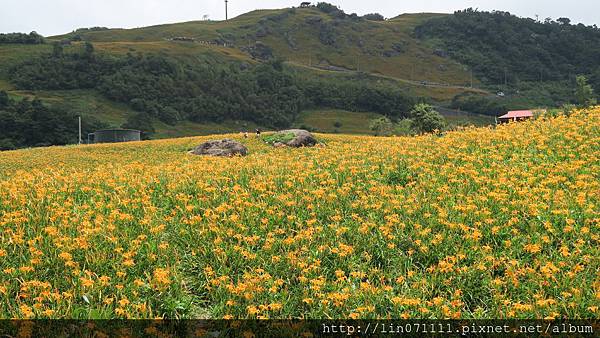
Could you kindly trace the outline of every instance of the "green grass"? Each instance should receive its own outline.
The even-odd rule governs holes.
[[[299,127],[303,126],[324,133],[331,133],[372,135],[375,133],[369,128],[370,121],[383,116],[379,114],[363,112],[352,112],[340,110],[313,110],[303,112],[294,126]],[[495,121],[494,117],[490,116],[470,113],[466,112],[442,111],[442,114],[450,127],[470,125],[477,126],[484,126],[493,125]],[[337,121],[342,125],[338,129],[335,125]]]
[[[188,121],[182,121],[173,126],[164,123],[158,120],[154,120],[153,124],[156,131],[152,138],[161,139],[194,136],[200,136],[218,134],[239,133],[248,132],[250,133],[257,128],[263,130],[267,129],[254,123],[245,121],[235,121],[231,120],[220,123],[196,123]]]
[[[293,140],[295,136],[294,133],[288,132],[284,133],[280,132],[279,133],[275,133],[268,135],[262,136],[262,140],[268,144],[273,145],[276,143],[285,143],[289,142]]]
[[[63,107],[67,110],[82,114],[83,118],[88,117],[93,117],[108,124],[112,127],[119,127],[125,122],[132,111],[128,106],[109,100],[95,90],[63,90],[59,91],[10,91],[9,93],[15,96],[23,98],[25,97],[33,99],[35,96],[47,104],[56,105]]]
[[[357,112],[352,112],[340,110],[313,110],[311,111],[306,111],[301,114],[298,120],[294,125],[297,127],[303,126],[313,128],[318,132],[331,133],[354,134],[373,134],[369,127],[370,120],[383,116],[377,113]],[[340,123],[340,127],[335,126],[336,121]]]
[[[0,78],[0,90],[7,91],[9,91],[13,89],[14,88],[11,83],[6,80],[1,80]]]
[[[465,112],[460,113],[456,112],[457,113],[443,113],[442,114],[450,126],[460,126],[471,125],[480,127],[495,124],[495,118],[492,116],[471,113]]]

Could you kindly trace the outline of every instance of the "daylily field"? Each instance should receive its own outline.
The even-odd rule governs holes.
[[[570,115],[480,129],[469,129],[438,135],[382,138],[362,136],[318,135],[328,146],[297,149],[274,149],[257,139],[228,134],[250,148],[248,157],[220,158],[191,156],[187,151],[212,136],[125,144],[57,147],[0,153],[0,318],[466,318],[599,318],[600,308],[600,112],[599,108]]]

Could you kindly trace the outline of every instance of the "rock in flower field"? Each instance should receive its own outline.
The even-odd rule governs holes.
[[[383,318],[597,318],[600,312],[600,233],[599,229],[600,155],[600,108],[555,118],[541,118],[534,121],[411,138],[385,138],[337,135],[318,135],[330,145],[325,148],[273,148],[257,138],[245,139],[229,134],[250,149],[250,156],[228,158],[187,156],[186,151],[209,138],[202,137],[123,144],[57,147],[0,153],[0,318]]]

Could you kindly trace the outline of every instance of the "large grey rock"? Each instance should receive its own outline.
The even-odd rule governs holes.
[[[246,156],[248,152],[247,148],[242,144],[236,141],[229,139],[224,139],[222,140],[212,140],[204,143],[198,146],[190,152],[190,154],[197,155],[220,156],[229,156],[229,157],[237,155]]]
[[[318,142],[312,134],[306,130],[298,129],[289,129],[291,130],[286,130],[278,132],[278,134],[294,134],[294,137],[291,141],[283,142],[286,146],[293,147],[310,147],[315,146]]]

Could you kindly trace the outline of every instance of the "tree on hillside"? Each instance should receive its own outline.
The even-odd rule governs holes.
[[[31,100],[27,98],[17,101],[9,98],[0,107],[0,150],[6,150],[18,148],[36,146],[63,145],[77,142],[77,116],[73,113],[62,109],[58,106],[48,106],[38,99]],[[105,125],[92,118],[86,118],[82,126],[84,134],[95,130],[102,129]],[[5,97],[0,91],[0,97]]]
[[[562,18],[557,21],[547,20],[540,22],[527,18],[521,18],[506,12],[499,11],[485,12],[470,8],[447,16],[433,18],[425,21],[415,28],[415,36],[424,39],[437,39],[449,56],[470,67],[474,73],[483,83],[496,85],[507,82],[512,85],[525,81],[545,82],[568,80],[573,73],[587,74],[600,65],[600,30],[597,26],[573,25],[567,18]]]
[[[593,88],[597,98],[600,98],[600,67],[597,67],[590,77],[589,81]]]
[[[370,124],[370,129],[375,132],[376,137],[377,136],[389,136],[392,134],[393,130],[393,124],[391,120],[386,117],[382,117],[372,120]]]
[[[9,99],[8,94],[4,91],[0,91],[0,108],[6,107],[8,105]]]
[[[329,3],[323,2],[319,2],[316,7],[321,11],[334,17],[342,19],[346,16],[345,12],[338,7]]]
[[[382,14],[377,13],[373,13],[371,14],[367,14],[363,16],[364,19],[374,21],[384,21],[385,19]]]
[[[54,42],[53,45],[53,52],[52,56],[55,58],[60,58],[62,57],[64,53],[64,49],[62,44],[59,42]]]
[[[142,139],[150,139],[155,130],[151,121],[151,117],[147,114],[142,112],[140,112],[130,116],[127,120],[122,126],[122,128],[140,130],[142,133]]]
[[[596,104],[597,102],[596,98],[594,97],[594,93],[591,85],[589,85],[585,76],[577,76],[576,81],[576,87],[575,96],[578,104],[583,107],[588,107]]]
[[[0,34],[0,44],[44,44],[45,40],[43,36],[34,31],[28,34],[22,33],[18,33]]]
[[[91,60],[93,57],[95,49],[92,43],[88,42],[85,42],[83,55],[86,59]]]
[[[413,128],[417,131],[421,133],[433,132],[433,131],[442,129],[446,126],[446,122],[442,115],[434,109],[431,105],[422,103],[415,105],[410,114],[413,121]]]

